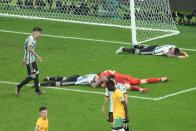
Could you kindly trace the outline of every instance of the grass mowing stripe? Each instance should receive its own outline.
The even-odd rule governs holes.
[[[77,40],[90,41],[103,43],[118,44],[130,45],[132,43],[124,42],[116,41],[112,41],[97,39],[86,38],[78,37],[72,37],[64,36],[54,35],[46,34],[42,34],[42,36],[47,37],[55,38],[68,39]],[[31,33],[23,32],[14,31],[6,30],[0,30],[0,32],[8,33],[19,34],[29,35]],[[196,49],[191,49],[183,48],[179,48],[186,51],[191,51],[196,52]]]
[[[83,90],[73,89],[64,88],[56,87],[45,87],[43,88],[51,89],[62,90],[76,92],[88,93],[93,94],[98,94],[103,95],[106,93],[102,92],[90,91]],[[128,96],[128,97],[137,99],[150,100],[155,100],[156,98],[145,97],[135,96]],[[15,85],[19,83],[14,82],[4,81],[0,81],[1,84],[8,84]],[[31,86],[33,85],[27,84],[27,86]]]

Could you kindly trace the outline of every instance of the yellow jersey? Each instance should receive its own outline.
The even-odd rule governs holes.
[[[44,119],[40,117],[37,121],[36,126],[38,127],[39,131],[48,131],[48,119]]]
[[[120,118],[123,119],[125,118],[125,114],[124,105],[120,102],[125,101],[125,99],[122,92],[118,89],[116,89],[112,95],[113,109],[113,113],[114,119]]]

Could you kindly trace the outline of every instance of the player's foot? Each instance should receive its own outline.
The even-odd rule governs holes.
[[[168,81],[168,77],[162,77],[161,80],[163,82]]]
[[[116,54],[119,54],[123,52],[123,48],[125,47],[120,47],[120,48],[116,50]]]
[[[19,96],[20,88],[19,89],[17,85],[16,84],[15,91],[16,96]]]
[[[42,80],[45,81],[49,81],[49,77],[46,77]]]
[[[35,93],[37,94],[35,95],[41,95],[46,93],[44,91],[40,91]]]
[[[140,93],[145,93],[149,91],[149,89],[147,88],[142,88],[140,91]]]

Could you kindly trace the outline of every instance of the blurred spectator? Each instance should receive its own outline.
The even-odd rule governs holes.
[[[44,10],[46,4],[45,3],[43,0],[37,0],[35,1],[36,9],[40,10]]]
[[[16,5],[21,8],[23,7],[23,1],[21,0],[17,0],[17,1]]]
[[[48,0],[49,9],[51,10],[52,9],[53,1],[54,0]]]
[[[25,0],[25,7],[28,8],[33,9],[34,8],[33,5],[33,0]]]
[[[61,11],[62,7],[62,1],[60,0],[56,0],[56,10]]]

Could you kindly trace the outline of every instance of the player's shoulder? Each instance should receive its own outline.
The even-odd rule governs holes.
[[[37,119],[37,123],[35,124],[39,125],[41,123],[42,119],[41,117]]]

